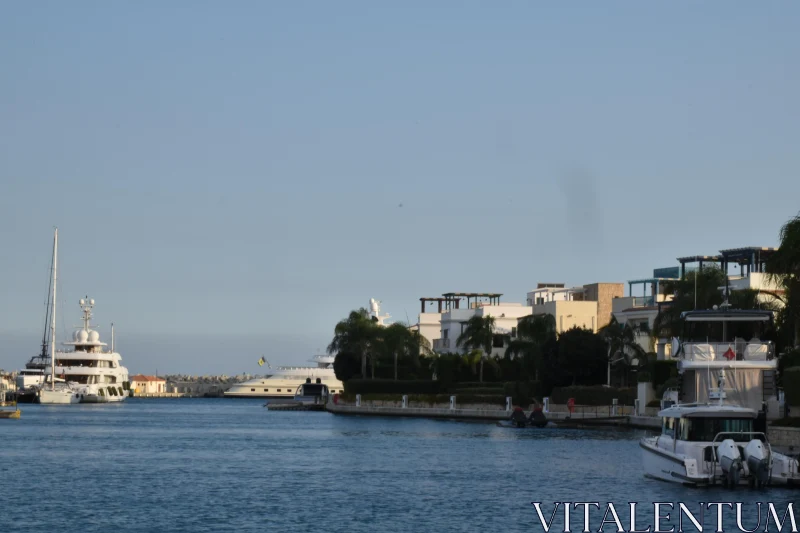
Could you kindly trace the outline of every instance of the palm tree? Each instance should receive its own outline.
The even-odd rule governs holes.
[[[620,324],[614,316],[610,323],[599,330],[599,335],[606,341],[608,348],[607,385],[611,386],[611,369],[612,359],[616,356],[620,356],[627,366],[632,366],[634,360],[641,361],[645,358],[646,354],[645,350],[641,347],[637,340],[637,334],[641,331],[639,327],[628,324]]]
[[[543,314],[541,315],[532,315],[521,318],[518,322],[517,338],[509,341],[505,356],[510,359],[521,358],[524,367],[529,371],[533,368],[536,382],[539,380],[539,368],[542,356],[542,349],[547,341],[556,337],[556,322],[554,315]]]
[[[370,317],[369,313],[366,309],[353,310],[347,318],[339,322],[335,327],[334,337],[326,350],[331,354],[347,351],[359,354],[361,358],[361,372],[362,378],[366,378],[367,357],[376,341],[379,327]],[[374,360],[372,367],[374,379]]]
[[[781,298],[784,304],[779,320],[789,329],[790,341],[795,347],[800,346],[800,214],[785,222],[780,231],[780,247],[769,259],[766,266],[767,273],[773,282],[777,282],[782,286],[784,291]]]
[[[416,331],[412,331],[404,324],[400,322],[396,322],[383,329],[380,335],[379,347],[388,356],[394,359],[394,378],[397,382],[397,362],[400,357],[410,357],[419,364],[419,352],[422,347],[420,342],[425,338]]]
[[[467,321],[466,326],[461,334],[457,339],[457,346],[465,348],[468,350],[482,350],[482,354],[480,358],[480,370],[479,381],[483,382],[483,367],[484,357],[491,353],[493,344],[495,317],[487,316],[482,317],[477,315],[472,317]]]

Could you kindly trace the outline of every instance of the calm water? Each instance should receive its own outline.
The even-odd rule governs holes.
[[[627,528],[627,502],[680,501],[697,506],[697,501],[770,501],[783,504],[797,500],[800,492],[781,489],[763,491],[710,489],[692,489],[642,478],[638,443],[643,431],[511,430],[484,423],[334,416],[327,413],[269,412],[257,400],[201,399],[135,400],[117,406],[24,406],[21,421],[0,420],[0,479],[4,484],[0,503],[0,528],[9,531],[69,531],[115,533],[134,531],[326,531],[330,532],[461,531],[542,531],[530,501],[587,501],[614,502],[622,506],[621,518]],[[639,519],[645,526],[652,523],[652,507]],[[580,523],[581,510],[573,512],[573,532]],[[755,526],[755,510],[746,513]]]

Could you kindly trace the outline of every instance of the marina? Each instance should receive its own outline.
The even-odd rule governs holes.
[[[74,406],[29,406],[21,423],[3,424],[6,475],[20,481],[4,500],[4,519],[29,524],[38,531],[57,528],[63,517],[54,510],[69,507],[88,533],[103,531],[106,527],[91,520],[100,505],[113,514],[117,532],[140,531],[143,511],[153,523],[175,523],[175,531],[258,530],[294,527],[316,530],[321,516],[315,502],[335,500],[341,512],[327,513],[325,530],[363,532],[405,532],[412,521],[423,531],[464,531],[463,517],[470,516],[471,530],[493,529],[512,532],[537,531],[539,521],[529,502],[567,501],[584,501],[588,486],[604,491],[603,501],[616,502],[618,509],[627,509],[628,502],[640,502],[643,511],[654,501],[681,501],[692,509],[706,501],[729,501],[732,492],[717,485],[701,491],[645,478],[641,470],[639,440],[650,433],[644,430],[620,428],[590,429],[557,428],[513,430],[487,422],[382,417],[336,416],[322,412],[285,412],[263,409],[263,401],[256,399],[129,400],[112,408],[85,404]],[[55,480],[64,480],[85,466],[88,458],[93,465],[82,474],[83,482],[96,488],[77,499],[54,484],[36,483],[56,463]],[[796,500],[797,492],[771,486],[763,491],[736,490],[735,497],[750,509],[755,502],[768,500],[779,506]],[[30,501],[34,494],[53,505],[32,516]],[[129,466],[147,464],[147,473],[128,470]],[[712,531],[715,512],[707,512],[704,518]],[[725,518],[735,522],[735,512],[725,509]],[[29,442],[38,442],[36,455],[29,452]],[[212,494],[217,505],[208,506],[207,495]],[[61,436],[57,441],[46,438],[55,432]]]

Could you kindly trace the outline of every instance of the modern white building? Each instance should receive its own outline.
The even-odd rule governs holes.
[[[469,319],[475,316],[492,316],[495,320],[495,330],[496,336],[493,348],[489,356],[503,356],[505,352],[504,336],[516,337],[518,319],[532,314],[532,307],[517,303],[508,303],[500,302],[501,293],[446,293],[440,298],[421,298],[422,305],[418,325],[421,334],[432,342],[433,350],[439,353],[465,353],[466,349],[457,345],[458,338],[463,332]],[[437,312],[426,312],[426,305],[432,302],[438,303]]]

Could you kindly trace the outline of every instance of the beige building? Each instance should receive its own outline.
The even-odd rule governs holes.
[[[596,332],[611,321],[614,299],[624,296],[624,285],[620,283],[595,283],[577,287],[566,288],[564,283],[539,283],[536,290],[530,291],[527,295],[527,303],[532,306],[534,315],[551,314],[556,320],[556,327],[558,334],[574,327],[579,327]]]
[[[130,378],[131,384],[131,388],[134,392],[134,394],[153,394],[166,392],[166,380],[155,376],[135,375]]]

